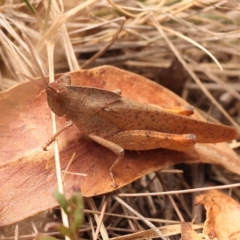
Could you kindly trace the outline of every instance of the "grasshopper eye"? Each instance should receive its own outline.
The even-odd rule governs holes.
[[[59,84],[55,82],[49,84],[46,90],[47,94],[47,98],[48,104],[52,111],[58,116],[62,116],[66,114],[69,106],[70,104],[70,98],[68,90],[63,84]]]

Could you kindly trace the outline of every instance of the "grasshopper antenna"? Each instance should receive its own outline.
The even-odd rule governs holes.
[[[26,43],[33,58],[34,63],[37,68],[38,71],[45,85],[46,88],[48,85],[48,81],[47,81],[43,72],[37,59],[36,54],[36,53],[33,46],[25,34],[23,34],[23,37],[26,42]],[[21,75],[28,78],[29,80],[30,78],[22,74]]]
[[[42,83],[42,84],[37,81],[33,78],[29,76],[27,76],[27,75],[20,72],[16,72],[16,74],[25,78],[31,81],[32,81],[38,85],[44,88],[46,88],[46,85]]]

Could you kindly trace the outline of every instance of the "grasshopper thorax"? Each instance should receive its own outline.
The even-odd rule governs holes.
[[[66,86],[62,83],[59,83],[53,82],[48,85],[46,90],[47,94],[47,98],[48,104],[52,111],[58,116],[62,116],[66,114],[69,106],[70,104],[71,98],[68,90]]]

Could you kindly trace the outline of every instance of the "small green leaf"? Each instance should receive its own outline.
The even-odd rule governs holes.
[[[64,195],[59,192],[56,190],[54,190],[53,193],[53,195],[59,204],[66,214],[68,214],[69,213],[67,207],[68,209],[69,204],[67,200]]]
[[[68,228],[62,225],[58,227],[57,226],[58,231],[64,236],[68,236],[70,239],[74,239],[74,233]]]
[[[74,214],[74,220],[72,224],[75,230],[78,230],[81,226],[83,222],[83,210],[82,212],[83,208],[82,207],[80,208],[81,207],[77,208]]]
[[[74,240],[78,239],[78,231],[80,228],[82,224],[83,220],[83,198],[80,192],[81,191],[74,191],[71,198],[67,201],[63,194],[62,194],[56,190],[53,193],[53,194],[55,198],[58,202],[63,210],[65,211],[68,216],[69,222],[69,228],[66,227],[62,225],[58,226],[57,228],[62,235],[67,236],[72,240]]]
[[[81,226],[83,221],[83,198],[80,191],[75,191],[69,201],[69,203],[72,207],[71,216],[70,215],[71,223],[71,229],[75,230],[74,231],[78,230]]]

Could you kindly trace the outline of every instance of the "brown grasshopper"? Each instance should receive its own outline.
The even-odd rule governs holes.
[[[70,76],[66,74],[54,82],[47,84],[46,88],[48,105],[55,114],[60,117],[64,117],[76,125],[78,129],[94,141],[114,152],[118,157],[109,169],[109,173],[114,187],[116,187],[113,173],[114,167],[124,156],[124,150],[146,150],[162,148],[179,151],[187,151],[193,148],[195,143],[213,143],[229,141],[237,138],[238,134],[234,128],[222,125],[205,122],[193,119],[189,117],[193,112],[193,107],[182,107],[164,108],[154,104],[140,103],[130,99],[123,97],[118,93],[96,88],[90,87],[73,86],[69,85]],[[48,146],[62,130],[61,130],[47,144]]]

